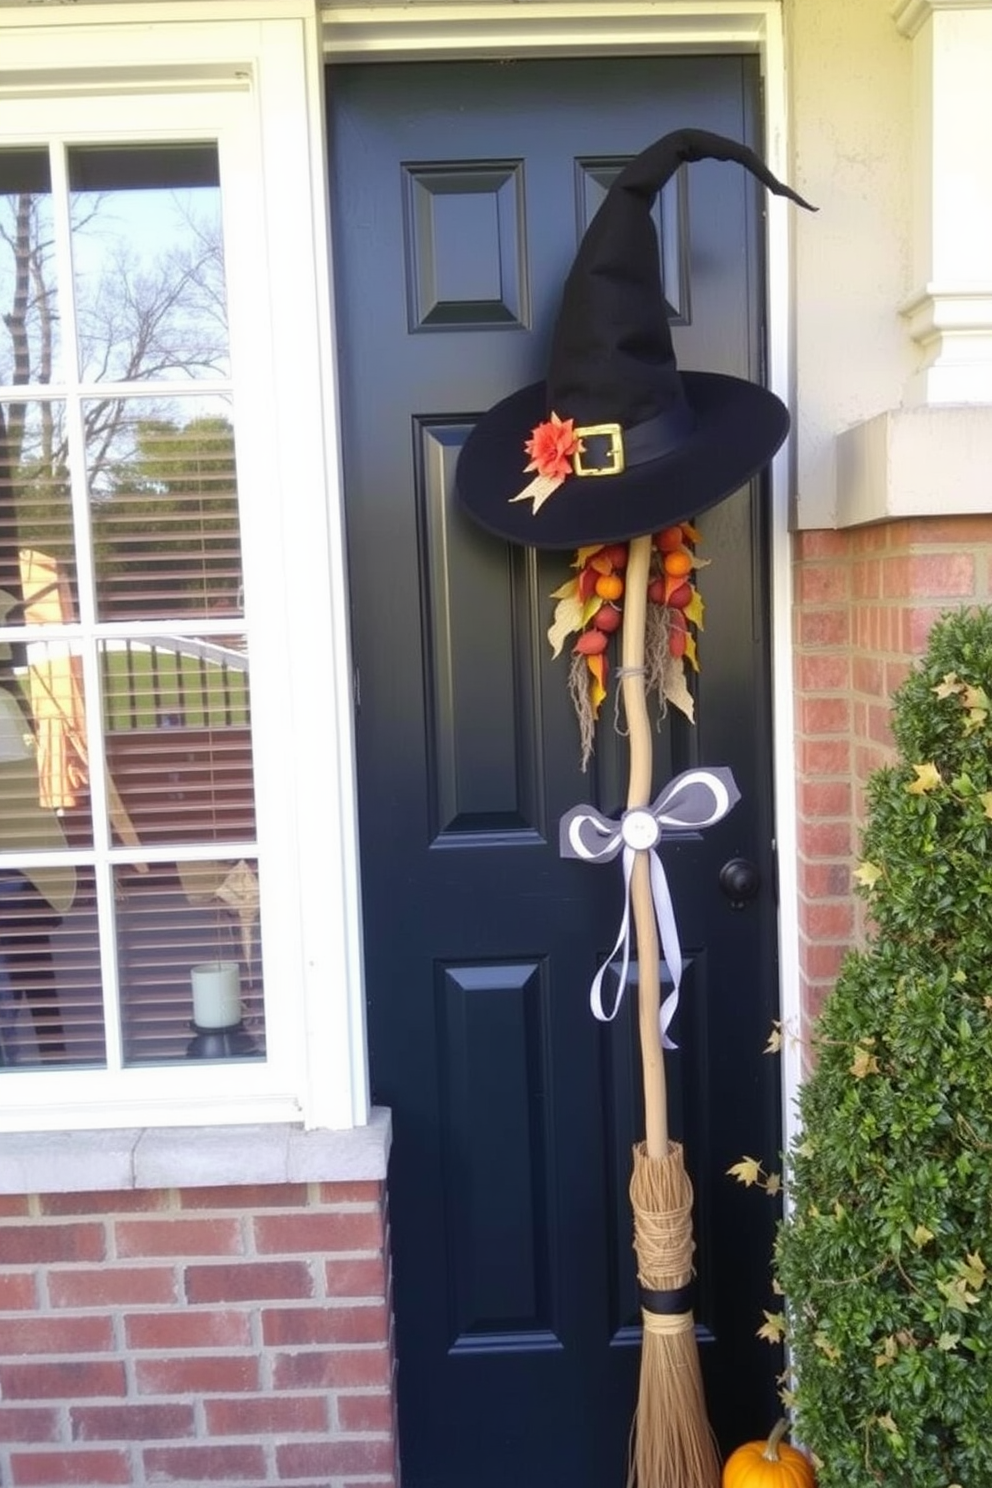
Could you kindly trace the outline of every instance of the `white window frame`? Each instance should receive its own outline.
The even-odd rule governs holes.
[[[218,139],[253,702],[253,745],[260,859],[267,1051],[265,1060],[108,1069],[11,1070],[0,1081],[0,1131],[299,1123],[308,1128],[348,1128],[368,1121],[346,576],[339,502],[327,496],[338,487],[323,124],[320,43],[313,9],[288,3],[253,5],[250,0],[228,21],[219,5],[92,7],[67,20],[64,10],[0,10],[0,149],[44,142],[51,137],[88,143]]]

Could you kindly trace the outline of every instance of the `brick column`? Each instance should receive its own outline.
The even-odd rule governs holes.
[[[898,519],[842,530],[799,532],[794,540],[796,610],[794,618],[797,706],[796,756],[798,804],[800,961],[804,1018],[815,1016],[836,977],[843,955],[860,933],[860,903],[853,898],[851,874],[857,860],[865,781],[874,768],[893,759],[889,720],[891,694],[925,646],[930,626],[941,613],[970,602],[992,603],[992,519],[992,515]]]
[[[0,1202],[0,1482],[15,1488],[37,1485],[237,1485],[255,1488],[394,1488],[398,1484],[387,1224],[383,1184],[355,1182],[1,1197]]]

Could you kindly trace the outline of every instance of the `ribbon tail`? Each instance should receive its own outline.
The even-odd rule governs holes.
[[[668,1030],[678,1006],[680,984],[683,966],[681,948],[670,890],[662,862],[653,848],[650,852],[650,876],[652,896],[663,958],[668,969],[673,985],[672,990],[663,1001],[660,1010],[660,1023],[662,1044],[665,1049],[674,1049],[678,1047],[668,1036]]]
[[[532,514],[536,514],[544,504],[557,490],[564,482],[566,476],[547,476],[537,475],[524,489],[509,499],[510,503],[520,502],[528,499],[532,501]]]
[[[624,880],[624,906],[618,935],[613,948],[595,976],[590,989],[590,1007],[595,1018],[602,1022],[613,1021],[620,1009],[628,981],[630,958],[630,884],[635,851],[625,846],[622,857]],[[621,970],[612,1009],[607,1012],[603,1004],[602,991],[605,976],[617,952],[622,950]]]

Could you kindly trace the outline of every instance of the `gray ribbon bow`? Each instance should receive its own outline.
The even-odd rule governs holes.
[[[656,848],[664,827],[685,830],[701,829],[719,822],[741,798],[731,771],[727,767],[687,770],[671,780],[650,806],[629,808],[617,822],[605,817],[594,808],[583,804],[571,809],[560,821],[560,857],[599,863],[611,861],[621,852],[624,878],[624,908],[616,943],[595,977],[590,990],[590,1006],[599,1021],[611,1021],[619,1011],[627,984],[631,954],[631,921],[630,880],[637,851],[648,851],[652,900],[659,933],[662,954],[674,988],[663,1001],[660,1014],[662,1043],[667,1049],[676,1047],[666,1033],[677,1008],[683,963],[673,905],[665,872]],[[603,978],[618,951],[622,953],[621,971],[612,1008],[607,1012],[602,997]]]

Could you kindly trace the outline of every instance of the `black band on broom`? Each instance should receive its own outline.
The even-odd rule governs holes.
[[[659,190],[682,163],[710,159],[738,162],[774,192],[808,206],[745,146],[706,131],[684,130],[662,137],[622,169],[586,231],[565,284],[546,379],[507,396],[478,421],[459,456],[455,491],[462,508],[486,529],[517,543],[550,549],[579,548],[579,577],[563,587],[549,637],[558,649],[571,631],[581,632],[574,650],[591,675],[593,719],[606,692],[606,647],[621,622],[605,608],[623,591],[621,690],[631,748],[627,808],[618,824],[588,806],[575,807],[560,823],[561,853],[599,863],[621,856],[626,901],[617,945],[592,983],[591,1002],[596,1017],[614,1017],[626,982],[633,940],[638,966],[638,1016],[644,1089],[645,1138],[635,1146],[631,1192],[643,1325],[640,1383],[629,1473],[631,1488],[719,1488],[719,1459],[707,1417],[689,1291],[693,1275],[692,1192],[680,1145],[669,1138],[663,1049],[677,1000],[682,961],[672,902],[656,847],[664,825],[704,827],[720,819],[739,797],[728,769],[687,770],[651,802],[653,754],[647,683],[691,715],[691,698],[673,661],[686,650],[693,584],[670,582],[687,579],[692,566],[689,518],[734,492],[766,466],[788,433],[789,416],[780,399],[763,387],[729,375],[678,371],[667,320],[657,238],[649,213]],[[690,555],[659,574],[664,621],[648,624],[653,532]],[[622,969],[612,1010],[603,1007],[603,973],[619,951]],[[660,975],[662,952],[675,986],[661,1006]],[[592,747],[588,716],[583,734],[583,767]],[[620,588],[599,582],[627,567]]]

